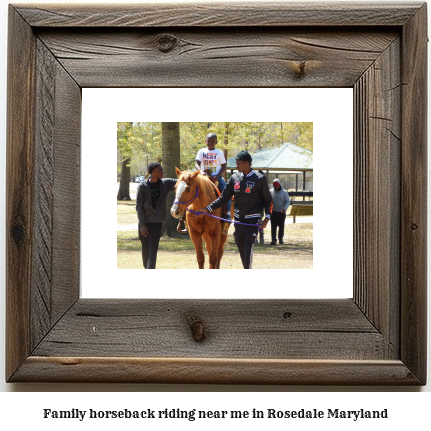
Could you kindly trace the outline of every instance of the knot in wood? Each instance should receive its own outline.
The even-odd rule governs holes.
[[[418,229],[418,225],[416,223],[412,223],[411,226],[411,230],[417,230]]]
[[[303,60],[301,61],[290,61],[289,60],[288,65],[292,71],[295,75],[297,79],[302,79],[306,77],[313,69],[321,67],[322,63],[321,61],[313,60]]]
[[[187,319],[189,326],[190,327],[193,339],[198,342],[202,342],[206,337],[206,330],[204,324],[201,320],[194,316],[188,316]]]
[[[166,53],[171,51],[176,47],[178,43],[178,39],[176,36],[169,34],[162,34],[164,35],[160,35],[157,39],[158,48],[160,52]]]
[[[16,223],[12,225],[11,230],[11,234],[13,239],[17,245],[21,245],[24,242],[26,234],[25,227],[20,223]]]
[[[307,62],[305,61],[302,61],[298,62],[294,62],[291,67],[297,78],[302,79],[300,78],[304,78],[307,72]]]

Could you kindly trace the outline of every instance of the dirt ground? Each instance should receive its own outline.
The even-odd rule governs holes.
[[[254,245],[253,256],[253,269],[313,269],[313,228],[312,217],[301,217],[294,224],[290,219],[285,226],[284,235],[284,244],[270,245],[271,239],[270,223],[264,231],[264,245],[258,239]],[[137,220],[133,202],[119,203],[117,207],[117,269],[142,269],[141,248],[137,230]],[[157,269],[197,269],[197,265],[195,249],[191,240],[187,238],[181,239],[175,239],[163,236],[160,241],[157,262]],[[230,226],[221,265],[221,269],[242,269],[242,263],[233,236],[234,227]],[[208,268],[208,258],[205,249],[206,261],[205,268]]]

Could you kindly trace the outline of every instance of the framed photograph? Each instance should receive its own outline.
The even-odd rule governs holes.
[[[10,382],[114,382],[342,385],[426,385],[427,185],[427,18],[426,3],[274,3],[127,5],[13,5],[9,7],[6,240],[7,248],[6,380]],[[353,282],[353,298],[149,298],[83,298],[81,292],[82,100],[83,88],[353,88]],[[328,201],[328,211],[342,211]]]
[[[81,205],[81,298],[166,298],[247,299],[296,299],[353,298],[353,174],[353,88],[135,88],[117,89],[86,88],[82,90]],[[283,125],[283,133],[300,121],[313,129],[313,141],[317,143],[313,151],[313,174],[306,188],[319,197],[313,206],[313,216],[300,217],[293,224],[293,215],[287,216],[284,245],[271,246],[271,229],[269,224],[262,235],[266,244],[260,244],[260,233],[253,250],[253,282],[244,287],[241,260],[233,236],[234,227],[230,227],[216,284],[208,285],[202,282],[209,276],[196,273],[198,266],[195,248],[189,236],[178,239],[166,235],[161,238],[157,261],[157,271],[142,273],[143,266],[140,242],[137,233],[137,217],[134,198],[138,183],[129,183],[130,201],[115,201],[112,197],[119,187],[110,171],[121,165],[117,158],[117,124],[128,126],[130,122],[118,123],[118,119],[135,119],[132,131],[136,138],[137,153],[132,155],[132,163],[140,163],[139,149],[144,148],[142,133],[148,130],[159,134],[163,117],[180,119],[181,161],[187,163],[196,156],[198,150],[189,148],[198,141],[197,147],[203,143],[207,132],[207,117],[220,120],[213,127],[221,126],[226,118],[245,121],[230,123],[230,136],[242,135],[252,120],[259,121],[255,127],[268,128],[267,138],[273,148],[253,153],[253,170],[257,172],[268,159],[267,154],[281,151],[278,131],[284,117],[293,122]],[[289,144],[284,144],[285,156],[272,162],[297,163],[302,154]],[[331,200],[342,199],[342,213],[339,217],[325,208],[328,196]],[[274,169],[267,174],[269,184],[277,177],[283,181],[296,176]],[[158,157],[162,150],[156,144],[146,148]],[[164,177],[176,177],[163,161]],[[329,184],[336,188],[336,196],[330,197]],[[146,172],[147,160],[146,156],[139,172]],[[224,139],[220,136],[217,148],[224,149]],[[335,262],[340,271],[327,271]],[[209,267],[209,258],[205,255],[205,269]],[[230,149],[228,154],[234,155],[240,150]],[[103,218],[98,208],[103,201]],[[294,190],[296,185],[293,180],[288,187]],[[191,117],[201,123],[187,122]],[[179,286],[172,279],[183,280]],[[193,127],[194,136],[189,133],[189,127]],[[148,123],[138,122],[145,117]]]

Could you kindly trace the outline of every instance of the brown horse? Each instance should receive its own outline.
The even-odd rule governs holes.
[[[181,172],[177,167],[176,170],[178,180],[176,187],[176,195],[174,203],[171,209],[172,216],[176,218],[182,218],[185,214],[190,236],[195,246],[199,269],[203,269],[205,260],[203,249],[202,238],[205,242],[209,257],[210,269],[219,269],[224,250],[224,245],[227,238],[227,229],[223,230],[223,222],[208,215],[203,215],[199,217],[186,209],[194,211],[205,207],[215,200],[219,194],[214,184],[208,177],[203,175],[198,171],[194,172],[186,171]],[[222,217],[222,208],[212,211],[211,215]]]

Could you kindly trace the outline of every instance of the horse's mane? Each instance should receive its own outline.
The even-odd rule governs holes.
[[[206,176],[199,173],[196,177],[197,185],[198,183],[199,190],[202,196],[206,196],[211,202],[220,195],[219,194],[218,190],[214,183]],[[188,181],[191,173],[191,171],[185,171],[178,180],[183,180]]]
[[[199,174],[197,177],[197,181],[199,186],[199,190],[206,196],[207,196],[212,200],[214,200],[214,198],[219,196],[219,194],[217,188],[213,182],[206,176]]]

